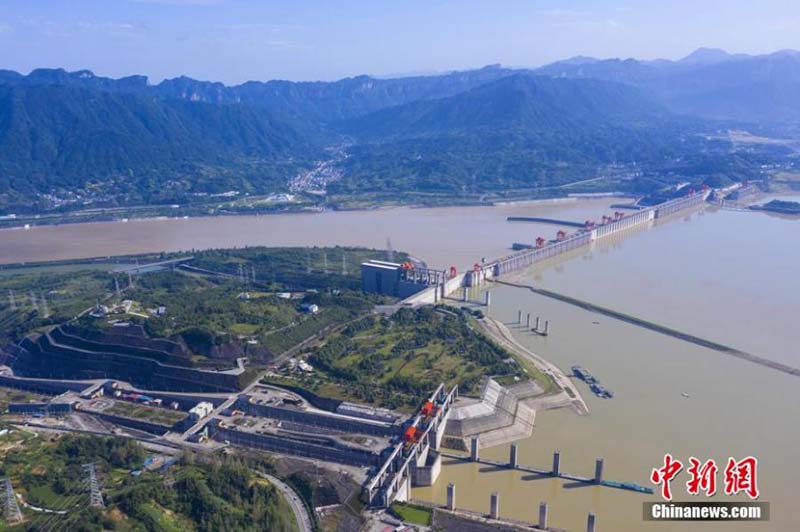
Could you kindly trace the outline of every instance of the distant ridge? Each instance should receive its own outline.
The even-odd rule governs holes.
[[[718,131],[731,127],[787,136],[800,133],[800,53],[789,49],[753,57],[704,47],[679,60],[600,59],[580,55],[533,70],[489,65],[480,69],[385,79],[362,75],[331,82],[251,81],[233,86],[181,76],[151,84],[145,76],[134,75],[116,79],[96,75],[89,70],[35,69],[27,75],[0,69],[0,215],[109,206],[210,204],[214,195],[231,191],[242,197],[292,191],[304,205],[367,196],[358,204],[443,196],[464,201],[484,201],[488,194],[550,196],[577,191],[558,188],[585,181],[588,192],[611,183],[596,182],[597,175],[636,176],[615,178],[613,189],[645,194],[679,179],[701,184],[760,177],[762,166],[785,162],[788,148],[782,145],[737,147]],[[303,192],[324,189],[328,196]],[[218,201],[213,208],[228,209]]]

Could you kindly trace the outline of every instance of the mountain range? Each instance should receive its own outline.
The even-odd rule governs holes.
[[[697,180],[753,177],[761,165],[789,155],[778,146],[738,151],[718,133],[732,127],[793,135],[800,115],[800,53],[792,51],[753,56],[701,48],[679,61],[576,57],[534,69],[509,69],[494,65],[470,71],[390,79],[361,76],[330,82],[253,81],[233,86],[181,77],[150,85],[146,77],[105,78],[86,70],[38,69],[26,75],[0,69],[0,213],[57,207],[61,198],[79,199],[77,205],[110,205],[184,203],[207,194],[231,190],[255,194],[286,190],[290,181],[318,166],[332,147],[344,147],[347,156],[330,162],[338,169],[326,185],[331,195],[392,194],[401,197],[409,191],[448,194],[546,188],[596,176],[607,168],[625,166],[651,178],[630,182],[630,188],[664,185],[665,178]]]
[[[763,55],[730,54],[720,49],[700,48],[683,59],[676,61],[661,60],[647,61],[611,59],[601,60],[590,58],[557,62],[537,69],[537,73],[549,76],[582,79],[595,79],[619,82],[647,90],[674,112],[714,119],[736,121],[764,126],[791,127],[800,119],[800,101],[795,96],[800,88],[800,51],[785,50]]]

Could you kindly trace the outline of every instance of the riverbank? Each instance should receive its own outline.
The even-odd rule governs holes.
[[[522,191],[515,193],[505,195],[487,193],[471,197],[436,195],[402,196],[398,198],[380,197],[368,199],[356,197],[328,200],[317,200],[313,197],[305,196],[293,202],[285,203],[269,201],[269,196],[248,197],[227,201],[164,205],[136,205],[116,207],[79,209],[60,212],[49,211],[0,215],[0,229],[22,229],[26,227],[90,223],[113,222],[231,216],[251,216],[318,213],[327,211],[336,212],[370,212],[400,208],[419,209],[506,206],[525,205],[556,205],[590,199],[629,197],[623,193],[614,191],[595,194],[587,194],[559,192],[551,194],[540,192]]]
[[[559,388],[557,393],[524,400],[530,406],[534,406],[539,409],[546,408],[553,408],[561,406],[569,406],[579,415],[587,414],[590,410],[575,385],[567,375],[556,365],[544,359],[518,342],[506,326],[496,319],[487,316],[477,322],[486,334],[500,345],[518,356],[530,362],[539,370],[551,378]]]

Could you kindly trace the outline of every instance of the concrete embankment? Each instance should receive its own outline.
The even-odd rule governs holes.
[[[466,442],[477,436],[481,448],[485,448],[508,443],[531,436],[533,429],[536,411],[524,402],[525,398],[542,394],[543,390],[535,382],[527,382],[509,387],[503,387],[492,379],[488,379],[483,388],[480,400],[465,398],[459,398],[452,411],[445,430],[445,435],[460,438]]]
[[[744,360],[783,372],[787,374],[800,377],[800,369],[785,364],[748,353],[732,347],[709,340],[630,315],[553,291],[524,284],[505,281],[491,280],[496,283],[519,288],[527,289],[534,293],[569,304],[574,306],[628,323],[646,329],[713,350]]]
[[[480,399],[459,398],[459,402],[454,406],[446,428],[446,435],[462,439],[465,443],[476,437],[480,448],[493,447],[526,438],[532,435],[537,410],[571,407],[579,414],[587,414],[588,408],[574,384],[558,367],[546,361],[517,342],[503,324],[489,317],[478,321],[483,331],[504,348],[529,361],[553,380],[558,389],[557,393],[547,393],[536,381],[530,380],[503,387],[492,379],[488,379],[483,388]]]
[[[545,395],[526,399],[526,403],[536,409],[557,408],[571,405],[578,414],[588,414],[588,408],[576,386],[563,371],[554,364],[542,358],[518,342],[505,325],[494,319],[487,316],[479,322],[481,329],[503,347],[534,364],[538,369],[550,377],[560,389],[559,393],[552,395]]]

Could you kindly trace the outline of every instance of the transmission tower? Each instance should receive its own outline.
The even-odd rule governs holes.
[[[95,466],[93,462],[82,466],[88,473],[89,477],[90,499],[90,506],[100,508],[105,508],[104,503],[100,489],[100,487],[96,477]]]
[[[342,257],[342,275],[347,275],[346,260],[346,256],[343,250]]]
[[[114,279],[116,296],[119,298],[120,296],[120,290],[119,281],[117,277],[115,275]]]
[[[14,294],[12,290],[9,290],[8,294],[9,304],[12,311],[18,310],[17,309]]]
[[[29,299],[32,309],[38,313],[39,309],[35,295],[33,291],[29,291]]]
[[[46,296],[43,292],[40,297],[41,305],[42,303],[42,308],[43,318],[46,318],[45,319],[50,317],[50,311],[46,298]]]
[[[256,282],[256,272],[254,266],[251,265],[251,281],[254,285]]]
[[[391,239],[387,236],[386,253],[386,257],[388,262],[394,262],[394,251],[392,247]]]
[[[328,273],[327,253],[325,252],[323,252],[323,269],[324,273]]]
[[[11,481],[7,478],[3,479],[3,484],[5,493],[4,504],[4,516],[8,523],[15,523],[23,520],[23,517],[18,505]]]

